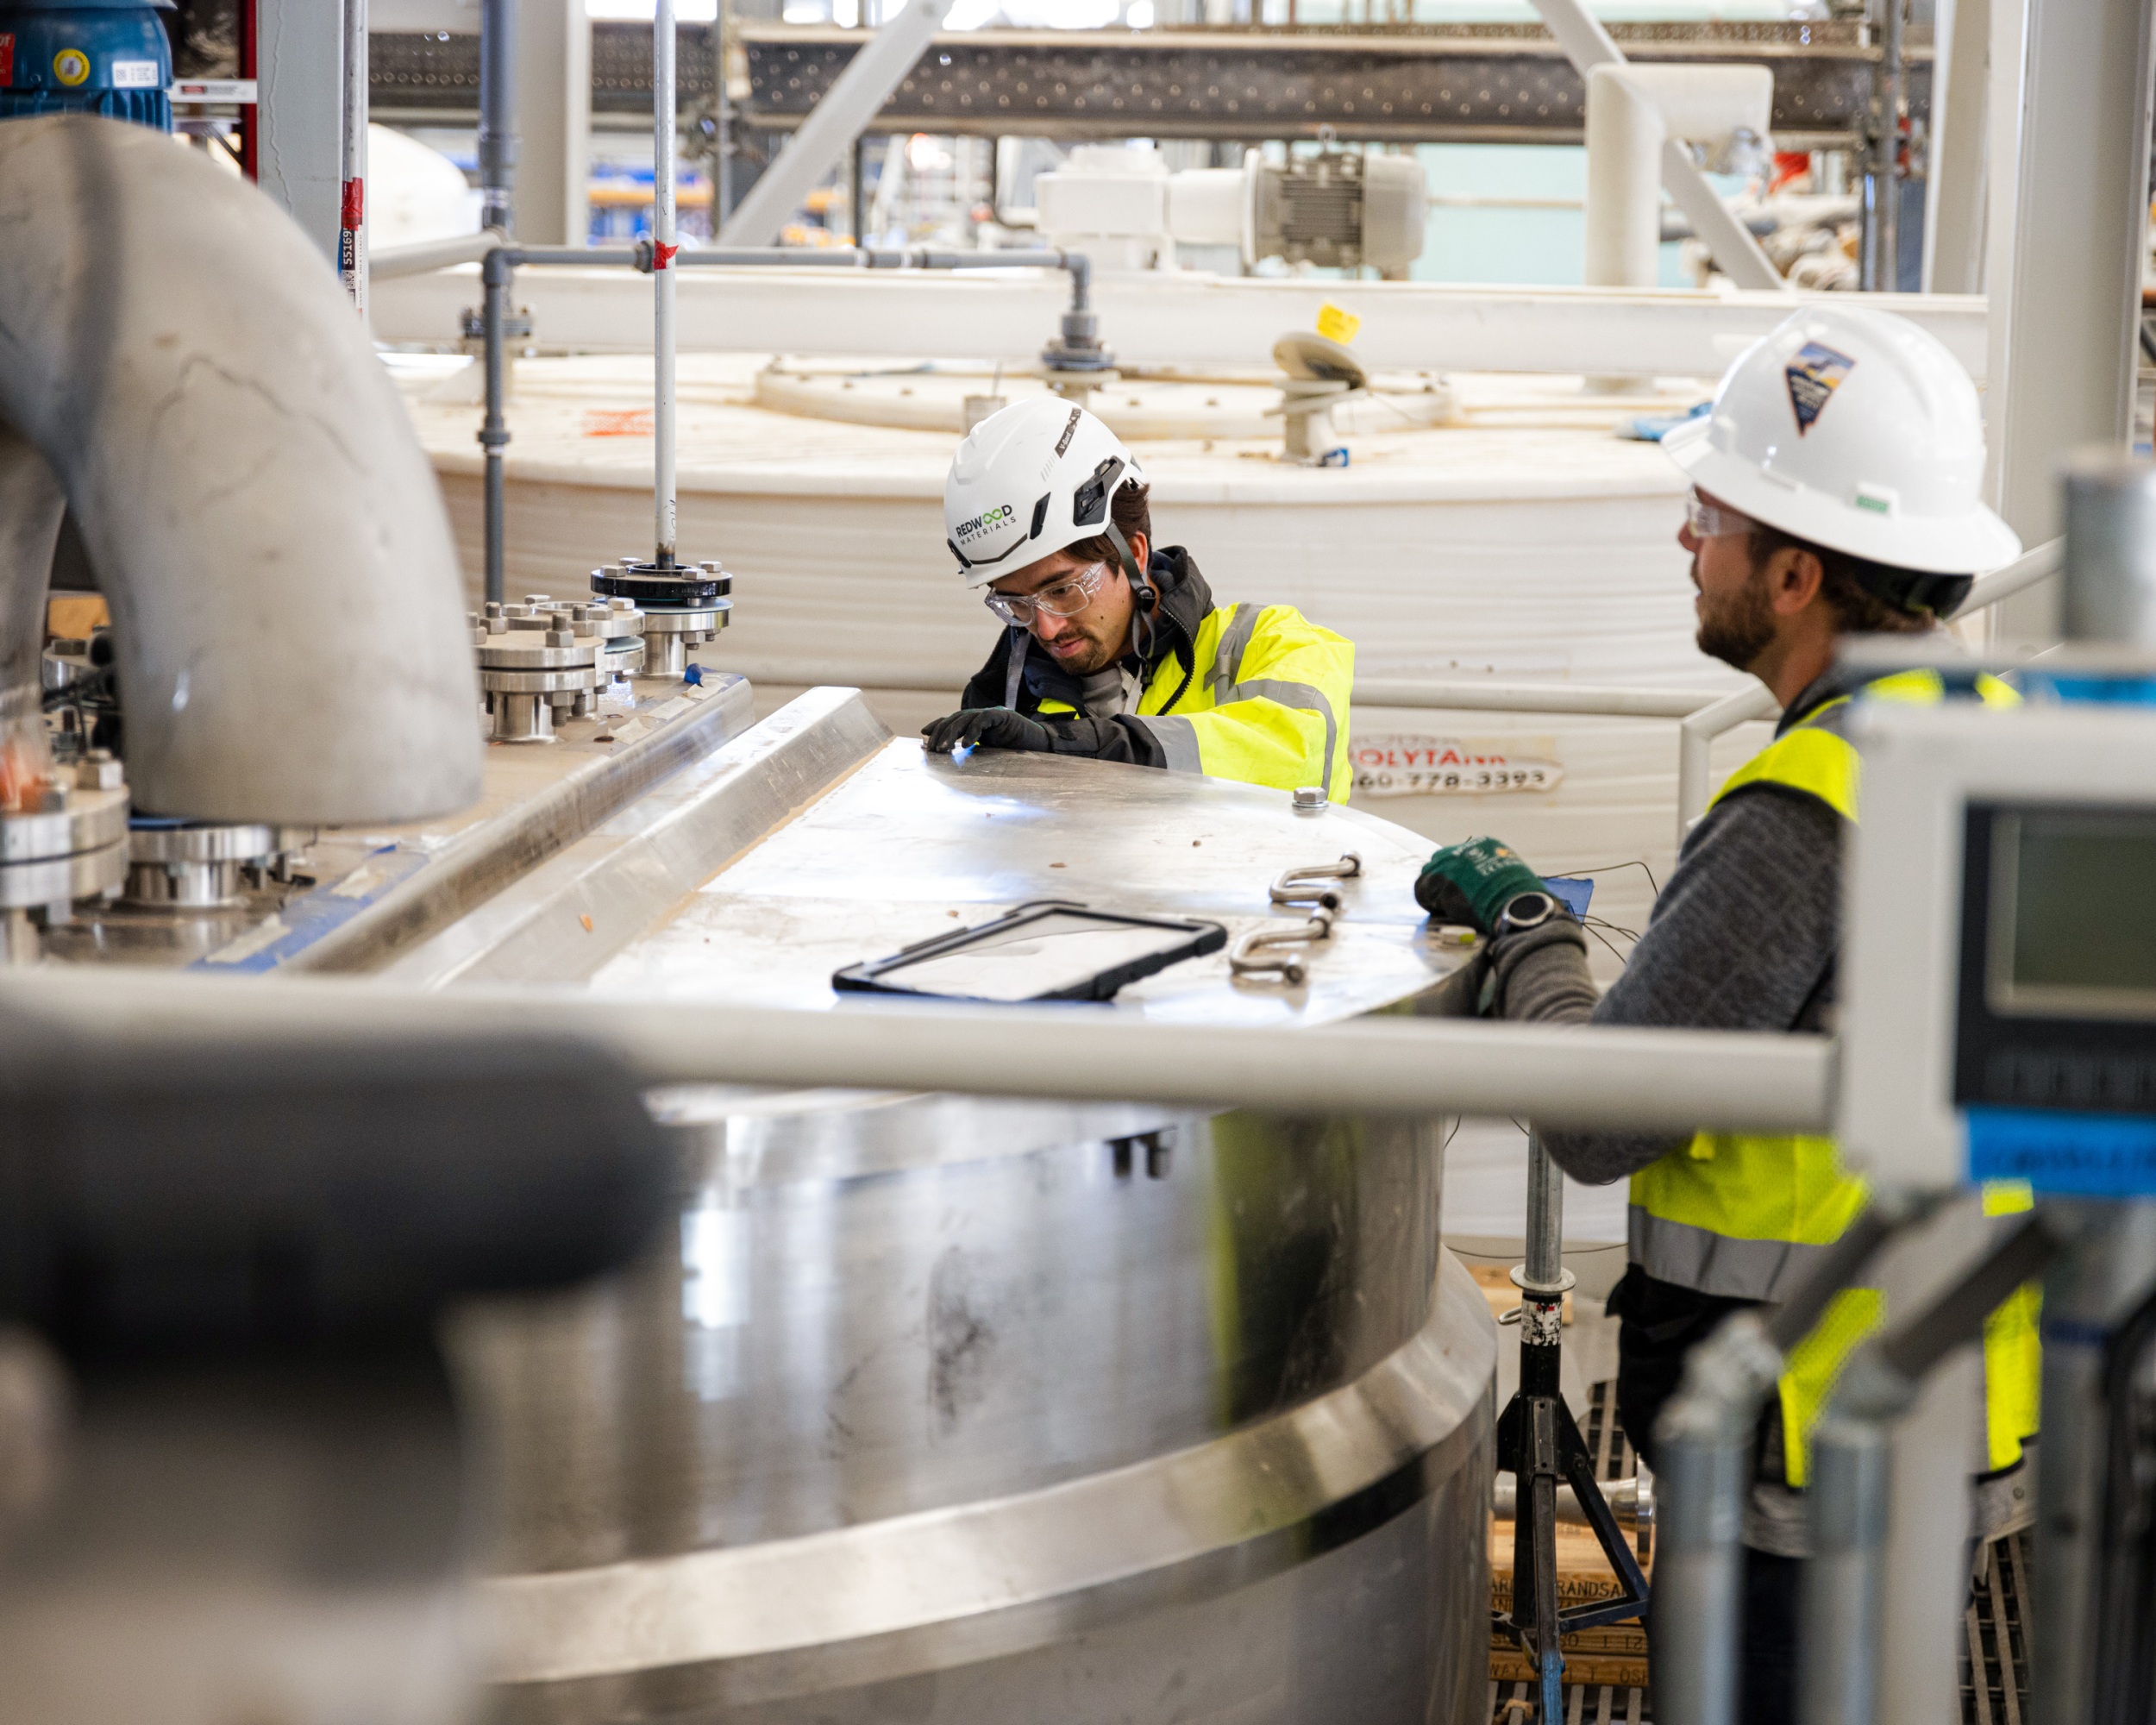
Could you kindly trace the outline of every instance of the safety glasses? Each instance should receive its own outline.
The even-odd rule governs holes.
[[[1702,540],[1747,533],[1754,524],[1750,518],[1722,505],[1707,501],[1695,489],[1688,493],[1686,506],[1686,524],[1693,537]]]
[[[1049,586],[1027,595],[1010,595],[991,591],[984,595],[984,603],[992,612],[1009,625],[1028,627],[1041,612],[1058,617],[1070,617],[1084,610],[1098,593],[1108,575],[1107,564],[1101,561],[1067,575]]]

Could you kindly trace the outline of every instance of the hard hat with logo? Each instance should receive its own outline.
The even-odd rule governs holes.
[[[969,588],[979,588],[1082,541],[1105,535],[1116,545],[1126,575],[1141,589],[1145,578],[1110,516],[1110,500],[1121,486],[1144,483],[1144,474],[1129,451],[1099,417],[1057,396],[1045,395],[1012,404],[981,422],[960,444],[943,489],[948,542]]]
[[[1723,376],[1708,415],[1666,433],[1662,446],[1699,489],[1759,522],[1813,543],[1894,568],[1954,574],[1974,574],[2011,561],[2022,549],[2015,531],[1980,500],[1986,453],[1977,392],[1966,373],[1939,339],[1905,318],[1874,309],[1821,304],[1800,310],[1739,356]]]

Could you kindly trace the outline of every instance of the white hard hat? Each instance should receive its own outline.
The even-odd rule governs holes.
[[[1081,541],[1106,534],[1122,548],[1125,573],[1143,583],[1108,516],[1111,497],[1122,485],[1145,482],[1131,454],[1100,418],[1060,398],[1046,394],[1016,403],[979,423],[959,446],[943,492],[948,541],[970,588],[981,587]]]
[[[2010,562],[2022,549],[2016,534],[1979,499],[1986,456],[1978,397],[1967,373],[1940,340],[1906,318],[1869,308],[1819,304],[1800,310],[1739,356],[1723,376],[1708,415],[1666,433],[1661,445],[1697,487],[1751,518],[1801,539],[1883,565],[1922,572],[1973,574]]]

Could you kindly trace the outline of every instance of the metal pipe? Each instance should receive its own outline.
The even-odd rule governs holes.
[[[1741,1536],[1751,1446],[1760,1409],[1777,1383],[1788,1353],[1890,1237],[1930,1211],[1930,1200],[1890,1189],[1882,1191],[1818,1260],[1791,1296],[1767,1315],[1745,1310],[1726,1320],[1686,1360],[1683,1386],[1664,1409],[1652,1438],[1662,1531],[1658,1539],[1652,1619],[1656,1658],[1658,1725],[1737,1725],[1738,1648],[1745,1574]]]
[[[1514,683],[1481,680],[1415,680],[1357,677],[1351,694],[1357,706],[1411,709],[1564,713],[1681,720],[1703,710],[1719,698],[1707,692],[1561,684]]]
[[[1834,1050],[1829,1038],[1800,1035],[1507,1025],[1473,1020],[1380,1019],[1310,1029],[1183,1026],[1094,1007],[985,1009],[917,1003],[816,1011],[605,1000],[585,990],[416,992],[361,982],[291,976],[261,981],[85,966],[41,969],[28,981],[0,974],[0,1013],[87,1035],[116,1054],[247,1037],[273,1060],[281,1038],[335,1025],[357,1039],[418,1031],[445,1036],[555,1032],[565,1021],[618,1052],[644,1085],[733,1083],[1105,1099],[1326,1113],[1523,1115],[1543,1124],[1647,1131],[1825,1132],[1833,1121]],[[1050,1067],[1011,1055],[1046,1043],[1068,1053]]]
[[[499,247],[487,252],[482,262],[485,417],[477,439],[484,451],[484,595],[486,601],[498,604],[505,600],[505,494],[504,451],[511,440],[505,417],[505,337],[515,252]]]
[[[2063,536],[2046,542],[2029,550],[2014,562],[1977,578],[1957,617],[1966,617],[2015,595],[2060,573],[2064,566],[2065,541]]]
[[[339,271],[354,304],[364,318],[367,310],[369,278],[366,244],[365,187],[367,168],[368,70],[367,0],[342,0],[343,41],[341,115],[342,130],[339,251]]]
[[[1883,53],[1879,71],[1880,109],[1875,198],[1877,206],[1876,287],[1883,292],[1898,292],[1900,281],[1898,237],[1901,225],[1900,131],[1905,78],[1904,34],[1905,0],[1883,0]]]
[[[431,273],[441,269],[482,261],[487,253],[509,242],[509,235],[500,228],[488,228],[474,234],[371,252],[367,259],[369,280],[380,281]]]
[[[2042,1442],[2038,1446],[2033,1634],[2041,1660],[2033,1700],[2034,1725],[2112,1725],[2096,1709],[2109,1675],[2099,1664],[2107,1603],[2104,1583],[2108,1485],[2115,1465],[2105,1369],[2118,1328],[2156,1286],[2156,1201],[2046,1201],[2044,1214],[2071,1242],[2046,1278],[2043,1295]]]
[[[1656,1495],[1652,1473],[1644,1472],[1629,1478],[1607,1482],[1602,1488],[1605,1501],[1618,1521],[1647,1530],[1654,1525]],[[1493,1513],[1498,1520],[1510,1521],[1516,1518],[1518,1501],[1517,1482],[1511,1475],[1499,1474],[1494,1486]],[[1573,1488],[1568,1484],[1558,1488],[1554,1501],[1557,1520],[1573,1525],[1592,1525]]]
[[[0,347],[0,417],[54,470],[116,618],[117,674],[128,710],[128,775],[138,806],[179,818],[310,825],[414,819],[463,806],[480,794],[480,748],[472,717],[479,699],[454,543],[426,455],[360,323],[308,236],[254,189],[149,129],[72,114],[10,120],[0,135],[0,304],[8,307]],[[262,641],[335,643],[334,674],[311,654],[262,651]]]
[[[1526,1259],[1523,1288],[1528,1291],[1563,1290],[1564,1273],[1562,1253],[1563,1179],[1544,1145],[1539,1132],[1531,1130],[1528,1134]]]
[[[655,0],[653,64],[655,168],[651,248],[655,307],[655,375],[653,426],[655,474],[655,561],[661,569],[674,567],[677,549],[676,347],[678,272],[670,267],[679,248],[676,224],[677,119],[677,37],[674,0]]]
[[[512,232],[515,171],[519,151],[515,109],[516,69],[515,34],[516,0],[482,0],[478,134],[478,156],[482,200],[480,223],[482,229]]]
[[[1765,685],[1756,685],[1698,710],[1684,718],[1680,725],[1677,842],[1681,848],[1694,823],[1704,813],[1711,792],[1711,746],[1713,740],[1744,722],[1771,717],[1780,711],[1780,704]]]
[[[1799,1725],[1873,1725],[1880,1666],[1890,1489],[1890,1428],[1912,1406],[1925,1377],[1953,1351],[1980,1338],[1988,1316],[2023,1283],[2040,1274],[2065,1242],[2039,1214],[2015,1221],[1951,1286],[1883,1338],[1861,1346],[1844,1369],[1832,1401],[1811,1433],[1812,1478],[1809,1502],[1812,1555],[1802,1578],[1798,1695]]]

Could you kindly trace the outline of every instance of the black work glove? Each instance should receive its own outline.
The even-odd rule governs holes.
[[[968,709],[940,718],[922,728],[926,750],[944,755],[962,747],[979,746],[1039,752],[1053,752],[1056,744],[1051,727],[1007,708]]]

